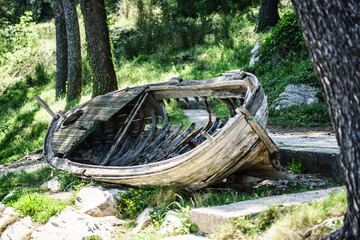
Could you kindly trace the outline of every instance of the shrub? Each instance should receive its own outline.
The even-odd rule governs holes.
[[[35,66],[35,70],[34,77],[30,76],[32,75],[27,75],[26,77],[26,81],[27,85],[31,87],[38,86],[42,86],[50,82],[51,77],[49,73],[47,71],[44,64],[43,63],[39,63]]]
[[[293,52],[297,54],[306,54],[306,49],[302,33],[299,26],[297,22],[296,16],[294,12],[289,12],[282,17],[277,24],[273,29],[271,33],[265,40],[262,45],[260,52],[262,59],[267,61],[272,60],[284,58],[288,55],[289,52]]]

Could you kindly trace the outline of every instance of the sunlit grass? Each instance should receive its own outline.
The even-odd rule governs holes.
[[[275,206],[270,207],[268,210],[257,215],[233,220],[227,224],[223,225],[217,233],[212,235],[211,238],[219,240],[226,239],[265,239],[269,240],[286,239],[304,239],[304,235],[307,230],[327,220],[336,217],[344,216],[347,206],[346,193],[344,190],[339,193],[333,194],[332,192],[326,200],[312,202],[307,204],[297,205],[291,207]],[[333,229],[328,229],[325,225],[313,230],[310,239],[320,239]]]

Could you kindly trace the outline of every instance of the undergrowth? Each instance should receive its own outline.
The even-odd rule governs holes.
[[[326,200],[320,201],[316,201],[306,204],[290,206],[291,207],[281,206],[272,206],[263,212],[252,216],[248,216],[244,218],[234,219],[227,224],[223,225],[217,233],[210,237],[214,239],[266,239],[303,239],[306,231],[316,225],[321,223],[329,218],[342,216],[346,211],[347,206],[346,193],[344,190],[339,193],[331,193]],[[311,232],[311,239],[320,239],[328,233],[336,228],[328,228],[325,226],[320,226],[320,227]]]

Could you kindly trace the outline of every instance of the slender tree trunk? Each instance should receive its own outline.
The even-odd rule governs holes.
[[[327,236],[326,239],[360,239],[360,123],[360,13],[360,5],[359,1],[353,0],[342,1],[334,0],[292,0],[311,58],[317,74],[321,82],[336,133],[338,143],[340,147],[340,152],[341,166],[343,170],[347,192],[348,203],[348,207],[344,222],[341,228]]]
[[[260,3],[260,7],[255,31],[258,32],[263,32],[269,30],[270,28],[275,26],[280,18],[279,17],[278,8],[279,0],[261,0]]]
[[[80,38],[78,18],[77,16],[75,0],[63,0],[63,5],[65,14],[66,26],[67,37],[68,55],[68,64],[67,87],[67,103],[75,99],[79,99],[81,95],[82,86],[81,77],[82,72],[81,51]]]
[[[109,32],[107,24],[107,19],[104,0],[80,0],[80,4],[84,19],[85,25],[85,30],[89,53],[91,60],[91,64],[94,76],[93,89],[93,97],[112,91],[117,90],[117,82],[112,59],[111,49],[109,36]]]
[[[53,5],[55,17],[56,35],[56,98],[66,94],[67,70],[67,62],[68,58],[67,53],[67,39],[66,26],[65,17],[62,0],[54,0]]]

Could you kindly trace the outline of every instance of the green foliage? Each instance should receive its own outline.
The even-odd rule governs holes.
[[[66,171],[61,171],[57,173],[58,179],[58,180],[61,186],[61,191],[68,191],[77,190],[79,189],[88,183],[89,183],[89,180],[82,179]]]
[[[39,63],[35,66],[35,70],[34,77],[30,75],[27,75],[26,78],[26,84],[31,87],[40,86],[42,86],[50,82],[51,78],[50,74],[47,72],[46,68],[43,63]]]
[[[277,61],[287,56],[289,52],[293,52],[299,54],[306,52],[305,44],[302,33],[299,26],[297,22],[296,16],[294,12],[289,12],[284,15],[279,21],[277,25],[272,29],[271,34],[267,37],[262,45],[260,53],[263,60],[272,61]]]
[[[297,174],[301,173],[301,163],[299,160],[298,162],[292,161],[287,167],[287,168],[290,173]]]
[[[331,126],[331,123],[329,113],[327,107],[324,103],[320,103],[309,106],[307,105],[291,106],[287,108],[277,111],[272,108],[269,109],[269,115],[271,116],[268,121],[271,125],[283,126],[288,127],[304,127]]]
[[[168,205],[175,200],[175,195],[183,190],[170,186],[171,187],[155,186],[141,186],[138,188],[130,188],[126,189],[125,188],[126,192],[120,194],[121,199],[119,203],[119,210],[122,218],[134,218],[140,213],[147,207],[150,206],[155,207],[152,214],[153,218],[158,220],[162,217],[164,212]]]
[[[8,194],[15,189],[14,197],[8,200],[13,200],[20,196],[23,191],[28,191],[22,189],[31,187],[33,188],[40,187],[40,185],[49,180],[52,174],[51,168],[47,167],[32,173],[28,173],[24,171],[18,174],[13,173],[9,173],[1,177],[0,178],[0,201]]]
[[[272,206],[262,213],[237,219],[233,219],[227,224],[222,226],[216,234],[211,235],[212,238],[221,240],[224,239],[253,239],[257,238],[266,239],[298,239],[303,238],[304,233],[315,225],[332,216],[339,216],[345,213],[347,204],[345,191],[335,194],[331,194],[325,201],[316,201],[311,203],[300,205],[296,205],[288,207],[281,206]],[[314,239],[321,239],[327,232],[324,226],[322,228],[314,230],[311,235]]]
[[[32,220],[39,223],[44,223],[52,216],[61,211],[67,207],[69,203],[63,201],[59,199],[54,198],[41,194],[36,193],[32,193],[21,196],[16,202],[14,202],[10,205],[18,211],[25,215],[31,216]]]
[[[172,98],[170,104],[166,104],[166,109],[168,114],[169,120],[169,124],[173,125],[177,125],[182,122],[183,124],[184,122],[185,127],[189,126],[191,124],[189,120],[185,114],[184,114],[180,108],[180,103],[178,103],[174,100]]]

